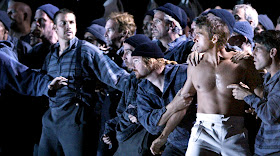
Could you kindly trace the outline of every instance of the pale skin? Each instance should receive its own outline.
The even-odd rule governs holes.
[[[258,80],[259,76],[258,72],[254,70],[254,66],[246,60],[242,60],[237,63],[233,63],[230,59],[221,59],[219,52],[221,48],[217,47],[218,35],[213,35],[213,37],[209,38],[204,26],[201,28],[195,28],[195,42],[194,49],[199,53],[204,53],[203,58],[197,66],[188,66],[188,77],[186,82],[182,89],[181,94],[188,94],[193,95],[197,92],[197,98],[198,102],[197,111],[198,113],[213,114],[221,114],[229,116],[242,116],[244,111],[244,102],[234,99],[231,93],[231,89],[226,88],[229,84],[243,82],[248,82],[248,86],[251,88],[256,88],[256,84],[259,84]],[[171,126],[168,126],[163,130],[162,134],[168,134],[164,137],[158,138],[158,142],[161,142],[162,140],[166,140],[170,132],[172,132],[185,114],[185,112],[181,111],[180,112],[173,114],[167,122],[166,126],[169,122]]]

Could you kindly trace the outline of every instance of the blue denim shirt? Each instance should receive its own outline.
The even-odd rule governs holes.
[[[130,114],[136,117],[137,117],[137,110],[136,95],[137,87],[139,83],[141,80],[136,78],[134,73],[133,71],[127,80],[126,84],[123,85],[125,89],[120,100],[116,111],[118,116],[106,122],[104,134],[106,134],[112,137],[116,131],[116,137],[119,142],[122,142],[126,140],[132,136],[137,130],[142,129],[143,129],[143,127],[139,122],[137,123],[132,123],[128,117],[129,113]]]
[[[259,97],[254,94],[247,96],[244,99],[245,102],[255,109],[255,111],[257,115],[262,121],[260,128],[256,137],[255,144],[255,153],[259,155],[266,155],[271,154],[276,152],[280,152],[280,96],[280,71],[279,71],[272,77],[268,72],[265,76],[264,83],[263,82],[264,87],[263,96],[265,97],[261,98]]]
[[[183,35],[181,36],[173,41],[173,42],[168,43],[169,48],[168,49],[168,50],[164,52],[164,58],[168,60],[175,61],[179,64],[186,63],[188,55],[189,53],[190,55],[192,47],[194,43],[194,42],[187,39],[185,35]]]
[[[4,50],[8,51],[10,50],[6,47],[2,47],[1,49],[0,47],[0,75],[1,79],[0,84],[0,92],[5,91],[5,89],[11,89],[21,94],[25,95],[38,96],[47,95],[48,89],[47,85],[51,82],[52,78],[47,75],[41,73],[30,69],[26,66],[20,63],[5,53],[1,52]]]
[[[18,59],[17,55],[13,50],[14,46],[12,42],[3,40],[1,42],[0,40],[0,44],[1,52],[4,52],[5,53],[14,59],[18,61]]]
[[[149,81],[145,79],[141,81],[138,87],[137,94],[138,114],[138,118],[140,122],[146,129],[150,133],[154,135],[159,135],[165,126],[156,126],[162,116],[166,110],[166,106],[172,101],[176,94],[183,86],[186,81],[187,77],[187,64],[181,64],[179,65],[166,65],[164,72],[165,77],[164,80],[164,87],[162,92],[155,86]],[[190,135],[191,129],[195,120],[196,108],[191,106],[184,118],[181,122],[168,137],[168,142],[180,149],[187,149],[188,142]]]
[[[119,82],[120,77],[125,75],[129,75],[125,70],[119,67],[107,56],[95,46],[85,41],[81,47],[81,65],[82,75],[79,76],[83,79],[82,82],[83,83],[87,82],[87,84],[81,86],[81,99],[85,104],[90,105],[94,105],[94,94],[95,82],[96,78],[109,85],[113,87],[117,86]],[[56,92],[56,96],[50,98],[49,102],[50,108],[62,109],[68,104],[72,102],[76,97],[76,87],[73,85],[79,81],[76,75],[76,50],[79,39],[75,37],[71,40],[68,48],[63,52],[61,56],[58,57],[59,43],[57,43],[51,47],[51,52],[47,56],[44,64],[42,70],[46,71],[50,76],[55,77],[62,76],[69,79],[68,85],[63,87]],[[121,87],[117,87],[121,89]]]

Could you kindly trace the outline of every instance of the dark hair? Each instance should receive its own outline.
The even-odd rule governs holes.
[[[270,49],[275,48],[277,49],[277,55],[279,59],[280,57],[280,31],[278,30],[265,30],[267,31],[263,31],[260,33],[255,35],[254,40],[255,43],[258,43],[263,45],[268,49],[266,50],[270,51]]]
[[[230,36],[230,32],[227,25],[226,24],[222,19],[214,15],[210,15],[209,14],[205,15],[200,15],[196,20],[196,26],[200,28],[202,28],[202,26],[206,26],[206,29],[209,35],[209,39],[213,39],[211,38],[215,35],[214,34],[218,35],[218,39],[217,44],[218,48],[220,48],[225,45],[226,45],[227,41]]]
[[[66,8],[62,8],[64,9],[61,9],[54,14],[54,19],[53,20],[54,24],[57,24],[57,16],[60,14],[64,14],[71,13],[75,15],[73,11]],[[75,17],[76,19],[76,16]]]

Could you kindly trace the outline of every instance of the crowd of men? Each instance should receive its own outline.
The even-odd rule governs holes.
[[[77,15],[69,8],[59,8],[49,2],[36,8],[34,18],[32,19],[32,8],[23,2],[10,0],[6,10],[0,10],[0,105],[1,122],[0,139],[0,155],[19,155],[48,156],[60,155],[73,156],[88,156],[92,155],[103,156],[145,156],[149,155],[176,156],[193,156],[210,155],[245,156],[280,155],[280,82],[279,78],[280,68],[280,17],[276,26],[266,14],[260,14],[249,4],[237,4],[231,8],[223,9],[219,7],[206,9],[195,16],[196,10],[186,3],[174,4],[170,2],[148,9],[144,15],[142,27],[137,27],[134,16],[128,12],[115,10],[99,18],[93,20],[85,30],[83,37],[77,38]]]

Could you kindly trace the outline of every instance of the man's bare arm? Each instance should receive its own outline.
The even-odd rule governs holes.
[[[187,94],[181,94],[181,90],[180,89],[174,98],[166,107],[166,111],[161,117],[158,123],[157,124],[158,126],[162,126],[162,125],[166,124],[166,123],[172,115],[178,111],[179,111],[186,108],[187,107],[191,104],[192,98],[193,95]]]
[[[179,111],[178,111],[171,116],[167,122],[165,127],[163,131],[158,138],[153,141],[151,146],[150,149],[153,155],[154,154],[162,154],[162,152],[163,152],[161,148],[167,141],[167,139],[169,135],[176,127],[181,121],[185,115],[187,110],[187,108]]]
[[[186,108],[179,111],[178,111],[171,116],[168,120],[165,127],[162,132],[160,136],[155,140],[154,141],[151,146],[150,149],[153,154],[157,154],[161,152],[160,149],[166,142],[169,135],[176,127],[181,121],[185,115],[188,109],[188,107],[186,107]],[[190,95],[194,95],[196,92],[196,91],[192,83],[191,74],[191,68],[193,67],[189,67],[188,70],[188,76],[187,80],[184,85],[182,89],[180,90],[181,94],[186,95],[186,94]],[[183,107],[179,105],[182,103],[176,103],[179,104],[175,106],[179,107]],[[190,102],[189,100],[188,102]]]

